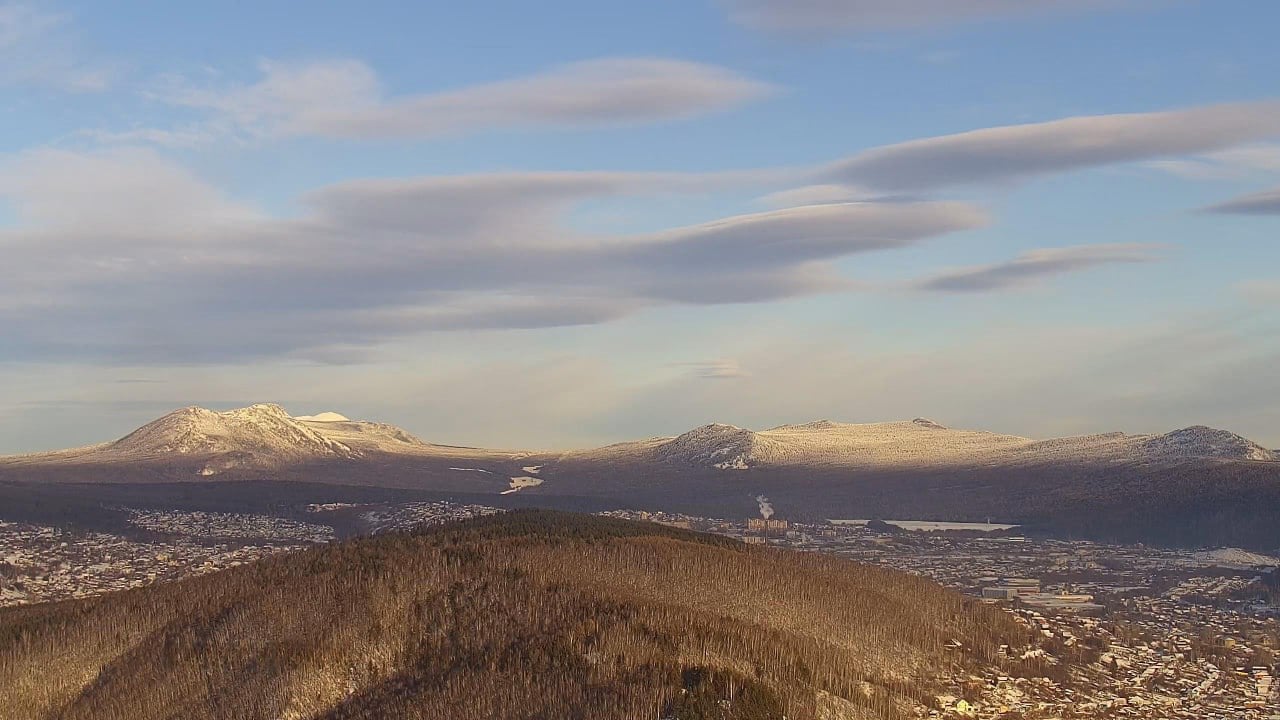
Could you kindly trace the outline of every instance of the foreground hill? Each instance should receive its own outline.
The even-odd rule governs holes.
[[[327,546],[189,580],[90,599],[0,611],[0,718],[132,720],[155,718],[655,718],[850,718],[911,716],[939,692],[954,691],[955,668],[992,665],[1002,644],[1023,648],[1029,635],[1006,614],[917,577],[816,555],[789,553],[658,526],[530,510],[404,535],[390,535]]]
[[[1232,545],[1271,552],[1280,547],[1280,465],[1276,453],[1233,433],[1200,425],[1153,436],[1118,432],[1042,440],[989,432],[951,429],[928,419],[856,425],[825,421],[755,431],[724,424],[705,425],[683,434],[572,452],[516,452],[431,444],[393,425],[353,420],[333,412],[294,418],[278,405],[258,405],[222,413],[193,407],[173,412],[112,443],[65,451],[0,459],[0,517],[6,496],[17,496],[12,506],[32,507],[18,485],[42,486],[41,517],[57,504],[55,484],[149,484],[150,505],[162,505],[176,494],[167,484],[297,482],[296,503],[320,501],[301,482],[330,487],[396,489],[428,496],[465,494],[480,502],[511,505],[512,501],[570,508],[629,506],[719,516],[754,514],[758,496],[766,496],[781,515],[794,518],[880,518],[979,521],[993,519],[1057,533],[1105,539],[1187,545]],[[65,490],[78,504],[109,491]]]

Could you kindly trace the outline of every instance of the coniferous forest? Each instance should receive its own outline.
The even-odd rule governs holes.
[[[932,699],[946,675],[959,667],[992,662],[1001,643],[1017,647],[1028,639],[1009,616],[919,577],[822,556],[742,545],[735,541],[661,526],[549,511],[518,511],[447,526],[336,543],[210,575],[87,599],[0,611],[0,685],[6,689],[4,720],[146,720],[164,718],[591,718],[749,718],[898,717]]]

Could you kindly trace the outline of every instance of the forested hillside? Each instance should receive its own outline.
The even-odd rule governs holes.
[[[329,545],[203,577],[85,600],[13,609],[0,614],[0,719],[137,720],[156,718],[655,718],[901,717],[932,701],[956,666],[993,663],[1000,644],[1023,645],[1027,634],[1007,615],[920,578],[821,556],[741,545],[731,540],[651,525],[547,511],[519,511],[411,534],[393,534]]]

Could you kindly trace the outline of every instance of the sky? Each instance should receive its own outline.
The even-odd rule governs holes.
[[[339,2],[176,3],[0,0],[0,454],[104,442],[177,407],[279,402],[296,415],[327,411],[398,424],[432,442],[532,449],[580,447],[680,432],[713,420],[757,429],[820,419],[869,422],[927,417],[949,426],[1043,437],[1110,431],[1163,432],[1197,423],[1223,427],[1280,449],[1280,45],[1280,4],[1253,0],[655,0],[643,3],[489,0],[473,3]]]

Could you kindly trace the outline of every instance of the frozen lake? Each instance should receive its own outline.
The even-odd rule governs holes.
[[[940,531],[965,530],[990,532],[1017,528],[1020,525],[993,523],[953,522],[935,521],[895,520],[884,520],[885,523],[911,531]],[[830,523],[842,525],[865,525],[870,521],[863,519],[829,519]]]

